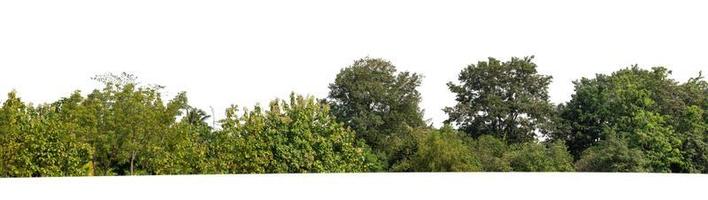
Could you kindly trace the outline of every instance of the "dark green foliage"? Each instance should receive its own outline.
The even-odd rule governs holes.
[[[387,160],[390,165],[402,159],[406,153],[399,148],[393,148],[401,144],[391,144],[398,142],[399,137],[406,137],[411,129],[425,126],[422,116],[422,111],[418,105],[421,100],[420,94],[416,89],[421,83],[421,76],[415,73],[403,72],[398,73],[395,67],[388,60],[365,58],[356,61],[351,65],[340,71],[334,82],[329,87],[330,91],[328,101],[332,109],[332,112],[337,119],[353,129],[358,138],[363,139],[383,159]]]
[[[503,62],[493,58],[470,65],[463,69],[458,78],[461,84],[448,83],[449,89],[456,94],[457,105],[443,109],[449,116],[448,121],[453,122],[459,126],[461,130],[475,138],[485,134],[491,134],[501,138],[510,143],[519,143],[533,141],[536,135],[536,131],[545,132],[553,114],[552,106],[549,102],[547,89],[552,77],[538,74],[536,70],[536,64],[532,62],[533,57],[513,58],[509,61]]]

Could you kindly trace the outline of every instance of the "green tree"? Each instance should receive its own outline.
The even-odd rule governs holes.
[[[23,129],[27,128],[29,124],[29,117],[27,114],[26,107],[20,99],[16,97],[16,92],[15,91],[8,93],[8,98],[3,104],[2,110],[0,110],[0,138],[2,142],[2,148],[0,154],[2,157],[2,170],[0,174],[3,176],[31,176],[32,172],[30,171],[31,157],[25,150],[22,137],[27,137],[23,133]]]
[[[684,112],[678,125],[676,131],[682,139],[682,144],[680,148],[681,153],[687,163],[686,172],[699,173],[699,172],[706,173],[708,172],[708,123],[705,117],[706,109],[702,109],[697,106],[689,106]]]
[[[482,171],[493,172],[506,172],[512,170],[510,165],[508,161],[504,159],[504,155],[509,151],[508,145],[503,141],[491,135],[482,135],[476,139],[473,143],[473,153],[480,159],[481,163]]]
[[[191,107],[186,108],[185,114],[184,115],[182,119],[183,122],[196,126],[204,127],[208,127],[208,125],[205,120],[211,117],[212,116],[207,115],[205,111],[194,107],[189,106]]]
[[[206,144],[200,143],[198,129],[188,123],[179,123],[176,119],[188,107],[186,93],[180,93],[173,99],[164,104],[160,90],[164,87],[158,86],[140,86],[135,82],[136,77],[129,74],[118,75],[108,74],[94,78],[104,84],[104,88],[100,90],[94,90],[85,98],[81,97],[80,93],[76,92],[69,97],[61,100],[54,104],[59,112],[61,121],[72,122],[73,128],[81,137],[83,141],[89,144],[93,150],[91,165],[94,172],[99,175],[172,174],[182,174],[197,173],[203,168],[206,152]]]
[[[470,65],[463,69],[458,78],[461,84],[448,83],[449,89],[456,94],[457,105],[450,107],[442,109],[450,116],[447,121],[456,123],[461,130],[475,138],[485,134],[491,134],[501,138],[510,143],[519,143],[533,141],[537,132],[546,132],[553,115],[553,108],[549,100],[547,89],[551,80],[550,76],[541,75],[537,73],[536,64],[532,62],[533,57],[526,57],[522,59],[513,57],[510,61],[503,62],[493,58]]]
[[[434,130],[424,129],[418,130],[416,152],[408,158],[399,163],[392,168],[396,171],[425,172],[453,172],[480,171],[482,167],[480,162],[473,152],[465,138],[465,136],[460,134],[449,125],[445,125],[439,130]]]
[[[592,146],[583,152],[581,157],[575,164],[577,171],[594,172],[644,172],[649,170],[645,168],[646,164],[641,150],[629,148],[626,139],[620,139],[615,136],[611,136],[606,140],[601,141],[596,145]]]
[[[686,168],[685,163],[680,151],[681,141],[677,134],[676,135],[671,125],[666,124],[664,117],[658,114],[646,111],[639,111],[632,119],[630,123],[636,126],[632,128],[633,132],[629,133],[622,133],[628,140],[630,147],[634,147],[638,148],[642,151],[647,162],[646,168],[654,172],[669,172],[673,171],[678,172]]]
[[[386,60],[375,58],[364,58],[354,62],[354,64],[343,69],[338,73],[334,82],[329,87],[330,91],[328,101],[334,115],[341,122],[352,128],[359,138],[363,139],[383,160],[387,160],[389,165],[398,162],[406,156],[406,151],[399,148],[392,148],[400,145],[390,143],[400,142],[400,137],[406,137],[410,135],[410,131],[416,128],[425,126],[422,111],[418,105],[421,100],[420,94],[416,89],[421,83],[421,76],[415,73],[403,72],[397,72],[396,67]]]
[[[609,134],[615,135],[619,140],[626,141],[629,149],[640,150],[645,160],[639,169],[656,172],[699,172],[705,169],[705,124],[704,115],[706,94],[705,83],[700,75],[683,84],[679,84],[668,76],[671,72],[665,68],[657,67],[650,70],[640,69],[637,65],[606,75],[599,74],[593,79],[584,78],[575,82],[575,93],[569,102],[559,107],[560,118],[558,131],[550,135],[552,140],[562,140],[566,142],[575,158],[580,158],[582,152],[601,141],[606,140]]]
[[[89,163],[92,152],[89,145],[78,140],[71,124],[58,119],[54,107],[43,105],[36,107],[23,104],[14,91],[9,94],[0,112],[0,142],[3,146],[0,150],[0,176],[24,177],[29,176],[67,176],[90,175]]]
[[[573,154],[577,157],[584,150],[603,138],[603,132],[609,128],[623,128],[627,132],[632,132],[628,128],[633,127],[621,122],[628,122],[637,111],[644,110],[655,112],[659,111],[657,103],[658,95],[657,88],[666,88],[674,82],[667,78],[667,70],[663,68],[656,68],[651,71],[639,69],[636,65],[632,67],[615,72],[610,76],[599,74],[593,79],[583,78],[575,83],[575,92],[570,101],[563,105],[559,106],[560,118],[565,130],[553,134],[551,138],[565,140]]]
[[[329,107],[325,104],[316,102],[314,98],[291,95],[289,102],[278,100],[271,102],[268,110],[263,112],[259,106],[255,107],[253,111],[245,111],[242,116],[236,116],[235,106],[227,111],[227,118],[222,121],[222,129],[230,139],[234,147],[225,151],[235,154],[225,167],[227,169],[234,169],[233,173],[293,173],[316,172],[358,172],[369,171],[376,167],[377,162],[365,145],[362,141],[357,140],[354,133],[336,121],[329,111]]]
[[[526,142],[528,143],[515,144],[511,146],[509,151],[504,154],[504,158],[509,164],[513,171],[536,172],[565,172],[574,171],[572,156],[568,152],[566,147],[562,142],[548,143],[547,144],[532,142]]]
[[[687,82],[680,85],[681,97],[682,101],[687,105],[678,110],[677,116],[672,122],[676,124],[675,128],[682,140],[681,152],[686,159],[688,172],[697,172],[708,173],[708,84],[700,72],[697,77],[691,78]]]

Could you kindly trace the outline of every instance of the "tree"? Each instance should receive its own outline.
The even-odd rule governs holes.
[[[568,152],[565,145],[561,142],[543,144],[532,142],[512,145],[511,150],[504,155],[504,159],[508,162],[513,171],[536,172],[567,172],[574,171],[573,162],[573,158]]]
[[[708,173],[708,123],[705,117],[706,109],[702,109],[697,106],[690,106],[684,112],[678,125],[676,131],[682,139],[682,144],[680,148],[680,151],[685,160],[687,166],[685,172],[698,173]]]
[[[665,68],[655,68],[651,71],[639,69],[636,65],[632,67],[615,72],[610,76],[599,74],[593,79],[583,78],[575,83],[575,92],[572,96],[570,101],[559,107],[560,117],[560,124],[564,125],[564,130],[552,134],[551,138],[563,140],[568,144],[572,153],[577,157],[584,150],[603,138],[603,132],[608,128],[619,128],[626,132],[631,132],[631,126],[623,122],[629,121],[636,112],[644,110],[661,114],[660,110],[673,110],[659,108],[666,106],[656,103],[666,101],[661,99],[676,99],[672,97],[663,97],[659,94],[665,94],[669,91],[659,91],[660,88],[667,88],[673,90],[671,86],[674,82],[666,77],[668,72]]]
[[[277,100],[270,103],[269,110],[263,112],[259,106],[255,107],[253,111],[245,111],[242,116],[236,116],[235,106],[227,111],[227,118],[222,121],[222,128],[228,138],[232,136],[234,160],[224,161],[232,165],[233,173],[293,173],[316,172],[360,172],[372,170],[377,162],[371,154],[364,142],[356,139],[354,133],[336,121],[329,111],[329,107],[325,104],[318,103],[311,97],[296,96],[291,94],[289,102]]]
[[[495,135],[510,143],[519,143],[533,141],[538,131],[546,132],[549,121],[553,115],[553,108],[549,101],[547,89],[552,77],[538,74],[536,68],[536,64],[532,62],[533,56],[521,59],[514,57],[509,61],[503,62],[493,58],[470,65],[463,69],[458,78],[461,84],[448,83],[449,89],[456,94],[457,105],[450,107],[442,109],[450,116],[447,121],[455,123],[464,132],[476,138],[485,134]]]
[[[208,144],[201,139],[200,127],[183,122],[171,126],[164,134],[162,134],[155,144],[151,144],[145,154],[150,158],[143,161],[143,167],[148,174],[195,174],[208,173],[210,168],[207,159]]]
[[[691,78],[687,82],[680,85],[682,93],[682,101],[686,102],[686,106],[679,110],[678,116],[674,122],[676,131],[682,139],[681,152],[686,159],[688,172],[697,172],[708,173],[708,84],[700,72],[697,77]]]
[[[408,132],[416,128],[425,126],[421,110],[418,105],[421,100],[420,94],[416,89],[421,83],[422,77],[418,74],[406,72],[397,72],[396,67],[386,60],[375,58],[364,58],[354,62],[354,64],[343,69],[338,73],[334,82],[328,86],[330,90],[328,100],[333,113],[337,120],[352,128],[359,138],[363,139],[384,160],[388,160],[388,165],[398,162],[404,155],[400,149],[389,148],[390,144],[399,138],[410,134]]]
[[[664,117],[656,113],[645,111],[638,111],[633,117],[629,123],[634,125],[632,133],[619,132],[627,138],[630,147],[638,148],[642,151],[647,162],[645,167],[652,172],[679,172],[686,168],[685,163],[680,151],[681,140],[674,131],[671,125],[666,124]]]
[[[54,104],[59,112],[61,121],[72,122],[73,129],[93,150],[91,165],[95,173],[101,175],[170,174],[181,173],[179,174],[197,173],[204,160],[201,155],[206,151],[204,145],[199,143],[197,131],[188,123],[179,124],[176,119],[184,109],[188,107],[186,93],[180,93],[173,99],[166,103],[162,101],[161,86],[140,86],[135,82],[136,77],[129,74],[116,75],[108,74],[94,78],[104,84],[104,88],[100,90],[94,90],[84,99],[77,90],[71,97],[62,99]]]
[[[473,153],[479,158],[481,163],[482,171],[489,172],[506,172],[512,170],[510,165],[508,161],[504,159],[504,155],[509,151],[508,145],[503,141],[491,135],[482,135],[476,139],[473,143]]]
[[[318,99],[291,94],[289,99],[272,101],[267,107],[257,106],[240,111],[235,105],[228,109],[218,128],[211,127],[205,120],[211,117],[201,109],[189,105],[186,93],[180,92],[166,102],[162,86],[138,84],[136,76],[128,74],[107,74],[95,77],[103,86],[84,95],[78,90],[54,102],[35,105],[23,102],[13,90],[0,106],[0,177],[30,177],[53,176],[264,173],[361,172],[390,171],[421,172],[491,171],[555,171],[708,173],[708,85],[701,73],[682,84],[668,77],[672,73],[664,67],[641,69],[635,65],[607,75],[601,74],[575,81],[575,91],[570,101],[554,108],[548,101],[546,89],[551,77],[537,74],[531,57],[503,62],[493,59],[469,66],[460,73],[460,84],[447,84],[457,96],[457,106],[444,108],[459,130],[447,123],[439,129],[425,125],[419,104],[421,96],[416,89],[420,84],[421,75],[397,71],[389,61],[365,58],[342,70],[330,87],[328,99]],[[534,138],[540,133],[547,135],[547,141]]]
[[[578,171],[591,172],[644,172],[649,170],[645,168],[645,162],[642,152],[637,149],[633,149],[629,148],[626,139],[620,139],[615,136],[611,136],[606,140],[604,140],[584,151],[580,159],[575,164],[575,166]]]
[[[88,165],[92,152],[88,145],[77,139],[77,135],[72,130],[73,126],[67,122],[58,119],[54,108],[49,105],[42,105],[37,107],[23,104],[14,91],[9,94],[0,112],[0,143],[2,147],[0,151],[0,176],[11,176],[15,177],[30,176],[69,176],[90,175],[91,171]]]
[[[29,126],[29,117],[26,112],[26,106],[22,103],[20,99],[16,97],[16,92],[13,91],[8,94],[8,99],[3,103],[2,110],[0,110],[0,138],[2,141],[2,148],[0,154],[2,157],[2,170],[1,176],[31,176],[30,166],[25,166],[31,163],[31,156],[22,151],[26,151],[26,150],[22,143],[23,139],[18,139],[25,136],[22,129]]]
[[[460,134],[449,125],[445,125],[439,130],[432,130],[426,129],[418,130],[417,140],[417,150],[413,155],[399,163],[392,168],[396,171],[425,172],[456,172],[477,171],[481,171],[481,164],[479,160],[475,155],[463,135]]]
[[[192,107],[188,107],[187,109],[186,107],[186,111],[182,120],[183,122],[196,126],[208,126],[208,124],[204,121],[207,119],[212,116],[207,115],[205,111],[197,108]]]
[[[644,158],[643,166],[635,168],[655,172],[699,172],[705,169],[706,148],[705,143],[705,102],[707,91],[701,76],[690,79],[688,83],[680,84],[667,76],[672,72],[662,67],[656,67],[649,70],[641,69],[635,65],[631,67],[620,70],[609,75],[598,75],[593,79],[584,78],[575,82],[575,93],[569,102],[559,107],[560,116],[558,132],[550,134],[552,140],[562,140],[569,144],[570,150],[576,158],[580,158],[582,152],[608,138],[609,134],[627,143],[629,149],[641,151]]]

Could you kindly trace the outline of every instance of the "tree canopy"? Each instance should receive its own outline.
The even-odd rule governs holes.
[[[486,61],[481,61],[476,64],[472,64],[463,69],[458,77],[460,84],[448,83],[448,87],[456,96],[457,105],[443,109],[449,116],[448,121],[454,123],[459,126],[461,130],[474,137],[487,134],[491,134],[501,138],[508,142],[515,143],[534,141],[537,132],[545,132],[544,126],[548,124],[553,114],[553,108],[549,101],[548,86],[551,80],[550,76],[537,74],[536,64],[532,62],[533,57],[517,58],[513,57],[510,61],[503,62],[494,58],[490,58]]]
[[[277,100],[270,103],[268,110],[264,111],[258,105],[251,111],[244,111],[243,115],[236,115],[237,107],[230,108],[227,112],[227,117],[222,122],[222,129],[219,134],[224,134],[229,140],[231,152],[222,152],[234,155],[230,160],[218,160],[214,162],[224,162],[232,165],[232,169],[221,172],[236,173],[291,173],[314,172],[361,172],[373,170],[377,167],[378,162],[363,141],[356,138],[355,133],[340,123],[330,114],[328,105],[317,102],[313,97],[304,97],[291,94],[289,101]]]
[[[357,136],[365,141],[384,160],[390,165],[401,160],[404,156],[405,151],[400,148],[393,148],[401,145],[393,144],[399,141],[400,137],[406,137],[412,129],[425,126],[422,111],[419,107],[421,98],[417,88],[421,83],[422,76],[408,72],[397,72],[396,67],[388,61],[376,58],[364,58],[356,61],[351,65],[341,70],[337,75],[334,83],[330,84],[328,101],[332,108],[332,112],[337,119],[353,129]]]
[[[671,72],[664,67],[655,67],[650,70],[642,69],[635,65],[607,75],[599,74],[594,79],[583,78],[575,83],[575,93],[569,102],[559,107],[559,130],[551,135],[552,139],[565,141],[576,158],[582,157],[584,151],[608,139],[609,136],[616,137],[616,140],[602,145],[608,148],[622,150],[616,153],[625,154],[622,145],[626,145],[631,151],[638,150],[643,156],[642,169],[655,172],[706,172],[706,117],[705,113],[708,88],[701,75],[681,84],[668,77]],[[602,150],[592,149],[588,157]]]
[[[454,106],[443,108],[450,118],[441,127],[427,126],[420,108],[422,75],[405,71],[399,72],[391,62],[378,58],[363,58],[344,68],[337,74],[327,97],[321,98],[293,93],[288,98],[272,100],[267,106],[239,107],[234,105],[225,110],[226,116],[220,119],[189,103],[186,91],[167,97],[164,86],[139,83],[136,76],[129,74],[105,74],[94,77],[103,87],[87,92],[75,91],[53,102],[38,104],[24,102],[17,91],[11,91],[0,103],[0,177],[89,176],[187,174],[374,172],[574,172],[619,172],[708,173],[708,83],[701,73],[683,82],[670,79],[671,71],[663,67],[647,69],[634,65],[614,72],[574,81],[575,90],[568,101],[555,106],[549,102],[548,87],[552,77],[539,74],[531,56],[503,61],[492,58],[464,67],[458,77],[459,83],[447,83],[448,88],[456,97]]]

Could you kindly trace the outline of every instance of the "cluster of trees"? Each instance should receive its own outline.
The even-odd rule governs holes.
[[[206,122],[210,117],[204,111],[189,105],[185,92],[163,101],[162,86],[138,84],[131,74],[114,75],[110,74],[94,77],[105,86],[84,96],[78,91],[53,103],[36,105],[23,102],[12,90],[0,109],[0,177],[114,175],[352,172],[539,171],[652,172],[708,173],[708,84],[701,75],[682,83],[669,78],[670,71],[660,66],[649,70],[633,66],[608,74],[574,81],[575,91],[570,101],[556,106],[549,101],[548,86],[552,77],[537,73],[533,56],[502,61],[492,58],[463,68],[456,83],[448,83],[449,90],[456,95],[456,104],[443,109],[450,117],[440,129],[428,125],[419,106],[421,96],[417,89],[423,80],[420,74],[398,71],[392,63],[383,59],[363,58],[342,69],[331,85],[328,97],[319,99],[292,93],[288,99],[276,99],[267,106],[240,109],[236,105],[228,108],[224,119],[219,120],[219,127],[212,127]]]

